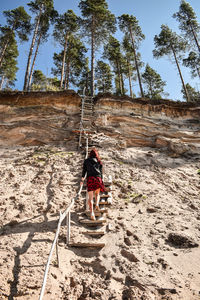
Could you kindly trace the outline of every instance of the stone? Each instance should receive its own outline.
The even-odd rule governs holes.
[[[128,246],[132,246],[130,245],[132,244],[129,238],[125,237],[124,239],[124,243]]]
[[[136,256],[132,253],[124,249],[121,250],[121,255],[128,259],[130,262],[138,262],[139,261]]]
[[[168,236],[168,238],[166,240],[167,243],[175,247],[184,248],[189,248],[198,247],[199,245],[199,244],[195,242],[192,238],[182,234],[174,233],[170,233]]]

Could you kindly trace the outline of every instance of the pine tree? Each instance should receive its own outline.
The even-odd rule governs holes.
[[[112,88],[112,77],[113,77],[110,66],[106,63],[98,59],[96,69],[95,68],[97,83],[96,85],[99,92],[104,92],[102,93],[111,92]]]
[[[177,13],[173,14],[173,17],[177,19],[179,23],[179,28],[182,32],[184,34],[185,38],[187,38],[191,41],[195,43],[197,47],[199,52],[200,52],[200,46],[198,40],[198,35],[200,32],[200,25],[198,24],[196,15],[193,9],[189,3],[184,0],[182,0],[180,5],[179,10]]]
[[[45,18],[49,19],[47,20],[53,22],[57,14],[57,13],[54,9],[53,4],[53,0],[35,0],[33,1],[32,1],[27,4],[30,8],[31,12],[36,15],[34,23],[34,26],[33,35],[29,51],[26,69],[24,81],[24,85],[23,90],[26,91],[28,90],[28,86],[30,74],[31,61],[34,49],[35,44],[38,38],[38,36],[40,32],[40,28],[42,28],[41,23],[44,18]]]
[[[49,78],[45,76],[41,70],[35,70],[33,73],[33,81],[31,85],[31,90],[34,91],[58,91],[59,89],[59,82],[57,78]]]
[[[63,86],[63,80],[64,76],[65,60],[66,54],[69,37],[78,31],[79,27],[79,19],[76,15],[72,10],[68,10],[67,12],[57,18],[53,33],[55,40],[59,42],[59,43],[63,48],[63,52],[62,67],[60,85],[61,89]]]
[[[200,79],[200,57],[197,53],[196,53],[192,51],[189,54],[188,58],[183,59],[183,65],[190,68],[191,70],[192,77],[194,77],[199,76]]]
[[[5,35],[3,40],[2,40],[0,56],[0,67],[1,67],[3,59],[10,41],[12,41],[12,35],[13,33],[18,36],[21,42],[25,41],[29,40],[28,39],[27,35],[30,33],[31,27],[30,21],[31,17],[27,14],[24,8],[24,7],[21,6],[13,10],[4,11],[3,13],[6,18],[7,24],[8,25],[4,26],[4,31]]]
[[[161,76],[153,69],[147,63],[145,70],[145,71],[142,75],[143,81],[146,86],[147,89],[145,93],[145,96],[151,99],[156,99],[161,98],[161,94],[162,94],[164,90],[164,86],[166,85],[166,82],[162,81]]]
[[[38,30],[38,34],[36,40],[34,57],[33,58],[31,67],[28,80],[27,87],[27,91],[30,88],[32,79],[33,71],[35,66],[35,62],[38,54],[39,46],[47,41],[49,35],[48,33],[50,25],[50,23],[53,23],[56,16],[57,16],[57,12],[53,10],[51,11],[50,12],[51,16],[49,16],[49,12],[42,14]]]
[[[123,71],[123,64],[125,63],[124,60],[121,50],[120,43],[115,37],[111,36],[110,37],[108,43],[104,46],[104,50],[103,55],[104,58],[108,59],[113,67],[115,75],[115,80],[116,94],[118,95],[122,95],[126,92],[124,90]]]
[[[122,45],[124,52],[124,56],[126,61],[125,68],[125,74],[127,77],[129,81],[129,84],[130,96],[132,98],[137,96],[133,93],[132,86],[132,80],[136,81],[137,79],[137,75],[135,74],[136,70],[135,62],[134,53],[132,49],[132,45],[128,36],[125,33],[123,40]],[[138,51],[136,55],[137,57],[137,61],[139,69],[140,68],[143,66],[143,62],[141,60],[141,55]]]
[[[141,81],[139,68],[136,51],[139,45],[140,41],[142,41],[145,37],[141,30],[140,26],[138,25],[138,21],[135,16],[126,14],[124,14],[118,18],[119,22],[119,26],[122,32],[123,32],[128,36],[130,40],[132,45],[132,49],[134,54],[135,66],[136,66],[137,74],[138,79],[140,88],[141,96],[144,97],[144,94]]]
[[[16,73],[18,69],[17,64],[18,51],[17,47],[17,43],[15,39],[15,35],[13,31],[11,35],[10,33],[10,41],[8,45],[5,53],[4,58],[2,62],[2,65],[0,69],[0,90],[5,89],[9,89],[14,86],[14,83],[16,79]],[[3,38],[3,41],[5,36],[3,32],[3,34],[4,35],[0,36],[0,45],[3,45],[2,40]]]
[[[83,18],[82,22],[83,34],[89,38],[91,45],[91,95],[94,96],[95,92],[94,86],[95,76],[95,49],[108,39],[110,33],[114,33],[116,30],[116,20],[114,15],[108,10],[108,6],[106,0],[81,0],[79,4]]]
[[[192,87],[188,82],[186,85],[186,86],[188,93],[190,97],[190,102],[200,102],[200,92],[196,91],[196,89]],[[187,100],[187,97],[183,88],[182,87],[181,91],[183,95],[183,98]]]
[[[91,95],[91,89],[90,91],[91,83],[91,73],[89,67],[89,60],[87,57],[84,61],[79,78],[78,85],[78,93],[84,95]]]
[[[187,48],[187,44],[185,40],[179,36],[174,32],[166,25],[162,25],[160,34],[155,36],[154,39],[155,49],[153,50],[153,54],[155,58],[159,58],[166,55],[173,56],[180,76],[183,87],[184,90],[187,97],[187,101],[191,101],[189,99],[189,95],[186,88],[181,71],[179,64],[179,60],[181,57],[181,52],[185,52],[186,48]]]
[[[68,40],[68,43],[65,56],[64,75],[63,73],[64,79],[64,89],[69,89],[69,87],[70,83],[76,86],[77,86],[78,79],[80,75],[81,71],[84,66],[86,49],[82,42],[78,38],[74,38],[72,35]],[[61,51],[59,54],[55,53],[54,54],[53,60],[56,67],[52,68],[52,72],[55,76],[59,76],[61,75],[63,66],[62,67],[63,59],[63,52],[65,51]]]

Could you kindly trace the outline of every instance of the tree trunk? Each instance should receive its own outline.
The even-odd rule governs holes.
[[[94,80],[95,80],[94,68],[95,58],[95,48],[94,50],[95,46],[95,31],[94,20],[94,16],[92,17],[91,32],[91,95],[92,97],[95,96]]]
[[[68,40],[68,33],[66,33],[65,37],[65,41],[63,55],[62,65],[61,78],[60,87],[62,90],[63,82],[64,73],[65,65],[65,61],[67,48]]]
[[[27,90],[31,90],[30,89],[32,78],[33,72],[36,59],[38,52],[39,47],[42,35],[42,33],[40,33],[39,39],[38,39],[36,48],[35,53],[32,64],[30,73],[29,78],[27,85]]]
[[[181,71],[179,65],[176,55],[176,53],[172,45],[171,46],[171,47],[175,60],[178,70],[180,76],[184,91],[185,91],[185,95],[186,95],[187,102],[190,102],[190,98],[186,87],[183,79]]]
[[[28,80],[29,76],[29,73],[31,61],[33,50],[35,43],[39,27],[41,15],[42,14],[42,10],[43,6],[41,6],[40,11],[38,16],[37,21],[34,32],[30,48],[28,58],[26,70],[24,81],[24,85],[23,90],[26,91],[27,89]]]
[[[200,69],[197,65],[196,67],[197,73],[200,79]]]
[[[137,72],[138,79],[140,88],[141,96],[144,97],[144,94],[141,81],[139,69],[137,59],[136,53],[134,40],[132,30],[130,26],[129,30],[131,38],[133,48],[134,56],[135,64]]]
[[[200,54],[200,45],[199,45],[197,37],[195,32],[191,24],[191,28],[194,39],[198,49],[198,50]]]
[[[66,65],[65,80],[64,89],[66,90],[67,89],[68,91],[69,87],[69,83],[70,69],[70,61],[68,58]]]
[[[120,93],[122,96],[122,84],[120,71],[119,62],[118,61],[116,62],[117,68],[118,79],[119,85]]]
[[[152,99],[153,95],[153,91],[151,81],[149,85],[149,86],[151,97]]]
[[[0,85],[0,90],[2,90],[4,82],[5,77],[4,74],[1,78]]]
[[[132,87],[131,76],[130,65],[130,61],[127,60],[128,72],[129,86],[130,93],[130,97],[133,98]]]
[[[125,95],[125,91],[124,84],[123,74],[121,70],[121,62],[120,65],[120,73],[121,77],[122,89],[122,95]]]
[[[9,43],[9,38],[6,42],[6,44],[5,44],[0,56],[0,68],[2,66],[3,60],[5,53],[6,50]]]

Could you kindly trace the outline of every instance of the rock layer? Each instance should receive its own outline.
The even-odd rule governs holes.
[[[152,101],[143,99],[117,98],[105,96],[95,98],[94,112],[94,116],[92,124],[93,129],[104,134],[105,136],[114,138],[119,147],[145,146],[149,147],[164,148],[178,155],[189,153],[195,153],[199,152],[200,142],[200,106],[193,104],[184,103],[165,100]],[[65,92],[52,92],[44,93],[40,92],[30,93],[1,93],[0,98],[0,145],[35,145],[53,143],[63,144],[71,141],[74,143],[77,139],[73,129],[79,129],[81,97],[73,91]]]

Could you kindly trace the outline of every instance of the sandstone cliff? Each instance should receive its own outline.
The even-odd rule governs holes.
[[[143,146],[161,148],[169,150],[177,155],[185,153],[198,153],[200,145],[200,105],[176,102],[165,100],[152,101],[144,99],[131,99],[127,97],[116,98],[110,95],[103,95],[95,98],[93,121],[91,125],[93,130],[115,140],[117,145],[120,147]],[[13,145],[36,145],[53,143],[64,145],[71,142],[75,145],[77,138],[74,130],[79,128],[81,98],[73,91],[65,92],[44,92],[24,93],[20,92],[7,94],[3,93],[0,94],[0,146]]]

